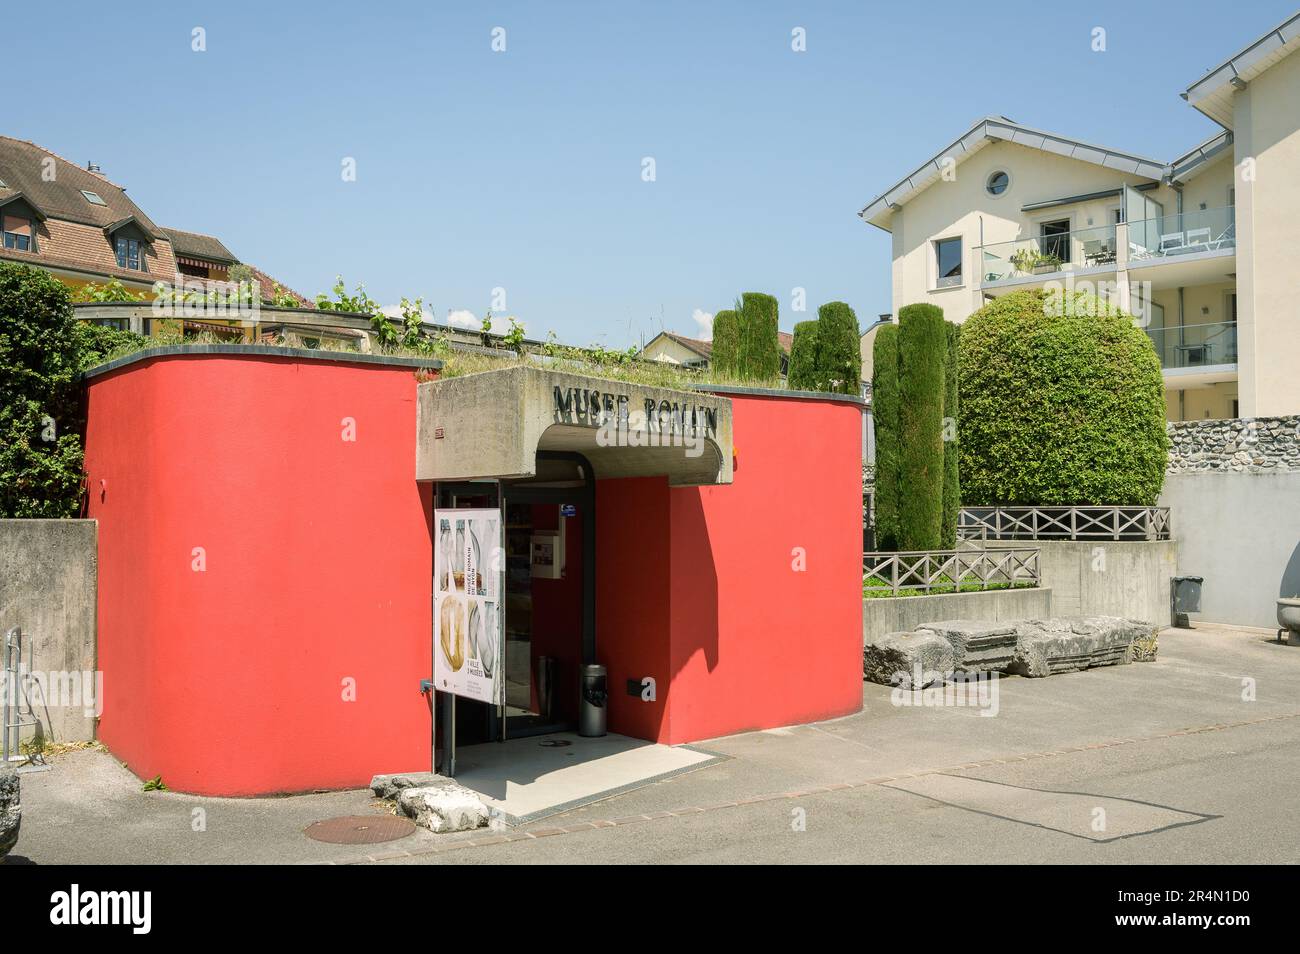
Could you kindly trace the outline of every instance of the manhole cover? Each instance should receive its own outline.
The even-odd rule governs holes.
[[[336,844],[370,844],[390,841],[411,835],[415,830],[415,824],[408,819],[390,815],[369,815],[365,816],[346,816],[319,821],[307,827],[303,832],[309,837],[318,841]]]

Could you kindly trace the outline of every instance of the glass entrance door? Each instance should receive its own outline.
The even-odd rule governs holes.
[[[505,492],[505,737],[557,732],[576,723],[576,674],[582,658],[584,594],[584,523],[588,518],[580,489],[508,486]]]

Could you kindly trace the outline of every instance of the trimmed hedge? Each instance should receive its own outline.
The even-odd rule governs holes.
[[[819,337],[820,325],[817,320],[807,320],[796,324],[794,328],[787,379],[790,389],[814,391],[822,389],[819,367]]]
[[[715,314],[712,327],[712,346],[710,362],[711,366],[717,374],[727,376],[737,375],[739,340],[739,321],[737,313],[733,310],[721,310]]]
[[[960,454],[963,503],[968,506],[1017,505],[1155,505],[1163,484],[1168,444],[1165,428],[1166,409],[1160,363],[1149,337],[1127,316],[1086,294],[1070,296],[1031,290],[1012,293],[988,303],[964,323],[960,341]]]
[[[875,437],[875,546],[879,551],[893,551],[899,549],[899,475],[900,461],[899,426],[898,325],[892,322],[882,325],[876,332],[873,345],[872,412]]]
[[[899,550],[939,549],[942,543],[944,464],[944,444],[942,437],[944,382],[947,348],[947,334],[942,309],[930,304],[912,304],[899,309],[898,348],[900,471],[899,516]]]
[[[837,301],[821,305],[818,314],[819,325],[817,362],[819,389],[835,393],[859,395],[861,379],[861,364],[860,335],[856,315],[848,304]]]
[[[959,467],[959,368],[960,326],[949,321],[946,325],[947,346],[945,375],[943,435],[944,439],[943,464],[942,546],[946,549],[955,548],[957,540],[957,529],[961,500],[961,487]]]
[[[739,322],[738,375],[742,380],[761,381],[773,381],[780,377],[782,353],[778,336],[778,304],[776,298],[767,294],[748,292],[742,295]]]

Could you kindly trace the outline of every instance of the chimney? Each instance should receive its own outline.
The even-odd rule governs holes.
[[[103,173],[99,164],[92,161],[88,161],[86,167],[87,171],[96,176],[107,181],[106,177]]]

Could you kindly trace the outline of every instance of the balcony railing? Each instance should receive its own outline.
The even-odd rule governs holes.
[[[1200,252],[1216,251],[1235,248],[1235,211],[1233,206],[1172,214],[1160,217],[1130,222],[1128,226],[1130,263],[1157,258],[1165,259]]]
[[[1238,363],[1237,326],[1235,322],[1218,322],[1213,323],[1155,328],[1149,327],[1145,329],[1151,338],[1164,368],[1189,368]]]
[[[965,540],[1078,540],[1101,539],[1124,540],[1168,540],[1171,534],[1169,508],[1161,507],[1083,505],[1079,506],[1032,506],[964,507],[960,509],[958,519],[958,538]]]
[[[916,595],[1041,586],[1040,547],[974,549],[863,553],[864,595]]]
[[[1115,265],[1117,258],[1116,226],[1110,225],[984,245],[976,249],[982,284],[1012,279],[1099,266]]]

